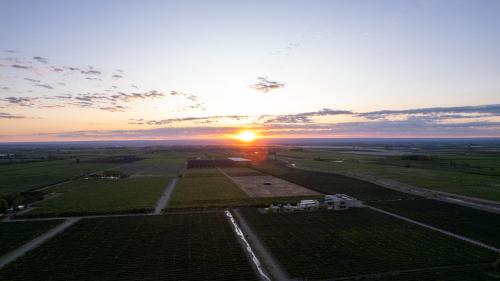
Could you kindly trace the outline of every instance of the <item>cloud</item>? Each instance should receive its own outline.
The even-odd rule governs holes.
[[[50,69],[52,71],[57,72],[61,72],[65,70],[63,68],[51,66]]]
[[[88,69],[90,70],[80,70],[80,73],[88,75],[98,75],[102,74],[101,71],[96,70],[92,69]]]
[[[8,50],[4,50],[4,52],[9,53],[19,53],[15,50],[7,49]]]
[[[14,64],[10,66],[13,68],[22,69],[30,69],[33,67],[19,64]]]
[[[112,74],[112,78],[119,79],[123,78],[123,76],[118,74],[114,74],[113,76]]]
[[[33,59],[39,62],[47,64],[45,63],[48,63],[48,60],[46,58],[38,56],[34,56],[36,57],[33,57]]]
[[[25,119],[26,117],[19,115],[14,115],[9,113],[1,112],[0,113],[0,119]]]
[[[259,117],[259,121],[261,121],[264,123],[310,123],[313,121],[310,117],[322,116],[345,115],[352,115],[353,113],[352,111],[344,110],[335,110],[326,108],[321,110],[317,111],[283,115],[263,115]]]
[[[2,86],[1,88],[0,86],[0,89],[6,91],[10,90],[10,88],[6,86]]]
[[[261,92],[266,93],[270,91],[285,87],[285,84],[274,81],[269,80],[267,77],[259,77],[257,78],[258,82],[249,86],[251,88]]]
[[[131,119],[130,120],[129,124],[133,124],[160,125],[174,124],[179,123],[193,121],[203,123],[216,123],[225,120],[240,120],[245,119],[251,117],[246,115],[219,115],[215,116],[193,117],[173,118],[158,120]]]
[[[34,86],[43,88],[53,90],[51,89],[55,89],[50,85],[46,84],[35,84]]]
[[[71,71],[80,71],[80,68],[76,67],[71,67],[65,66],[62,68],[64,68]]]
[[[189,138],[194,135],[198,136],[203,135],[209,136],[233,133],[239,129],[238,127],[207,127],[201,126],[199,127],[178,127],[160,128],[141,130],[99,130],[75,131],[60,133],[43,133],[33,134],[36,136],[49,136],[61,138],[82,139],[109,139],[132,138],[140,139],[141,138],[148,138],[152,139],[157,138]]]
[[[40,80],[29,78],[24,78],[24,80],[36,83],[39,83],[40,81]]]
[[[438,115],[443,114],[451,116],[457,116],[456,114],[463,115],[466,114],[486,114],[492,116],[500,116],[500,104],[492,104],[490,105],[469,106],[451,107],[443,107],[423,108],[400,110],[385,110],[362,113],[357,114],[358,116],[363,117],[370,119],[382,119],[390,115]],[[454,114],[456,115],[450,115],[449,114]]]
[[[34,105],[34,101],[38,99],[39,98],[29,97],[5,97],[7,98],[0,99],[1,100],[11,104],[16,104],[16,105],[29,107]]]
[[[122,112],[126,111],[127,107],[119,105],[113,105],[115,106],[101,107],[99,108],[102,110],[103,110],[111,112]]]
[[[95,77],[85,77],[86,80],[97,81],[102,81],[102,79]]]

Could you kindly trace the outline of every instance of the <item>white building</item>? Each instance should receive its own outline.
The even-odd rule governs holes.
[[[354,207],[362,207],[362,202],[352,197],[348,196],[344,194],[336,194],[334,195],[325,195],[325,204],[328,205],[329,210],[330,209],[337,210],[343,210]]]
[[[302,200],[298,203],[297,208],[300,209],[318,209],[320,204],[318,200]]]

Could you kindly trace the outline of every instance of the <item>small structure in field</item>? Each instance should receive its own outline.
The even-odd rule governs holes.
[[[337,194],[333,195],[325,195],[325,198],[324,202],[328,207],[328,209],[339,210],[343,210],[355,207],[362,207],[362,203],[358,200],[354,198],[344,194]]]
[[[280,204],[273,204],[266,210],[272,212],[285,212],[306,211],[322,209],[329,210],[346,210],[350,208],[356,208],[363,207],[362,202],[354,198],[344,194],[337,194],[333,195],[325,195],[325,198],[321,200],[314,200],[310,199],[306,200],[300,200],[299,202]]]
[[[320,204],[321,203],[317,200],[302,200],[297,204],[297,208],[302,210],[317,209],[319,208]]]

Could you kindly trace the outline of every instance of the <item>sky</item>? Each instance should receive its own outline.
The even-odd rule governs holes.
[[[335,1],[210,1],[206,0],[158,1],[108,1],[76,0],[54,1],[0,0],[0,136],[0,142],[153,139],[203,139],[226,138],[243,130],[253,130],[262,138],[283,137],[500,137],[500,1],[444,1]]]

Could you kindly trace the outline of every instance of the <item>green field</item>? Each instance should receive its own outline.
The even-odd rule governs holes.
[[[411,195],[389,189],[367,182],[339,175],[327,173],[308,171],[286,167],[282,162],[274,161],[267,161],[256,164],[255,169],[303,186],[323,193],[330,194],[343,193],[364,201],[379,200],[391,200],[403,198],[414,198]]]
[[[149,158],[119,166],[115,170],[119,171],[132,176],[168,176],[166,175],[174,176],[178,175],[180,170],[184,167],[185,163],[185,159],[179,159],[157,158]]]
[[[500,153],[477,153],[424,151],[424,155],[419,157],[403,156],[378,156],[346,153],[330,150],[308,150],[306,151],[283,151],[278,154],[282,157],[287,157],[300,166],[328,171],[345,171],[391,179],[404,183],[439,191],[492,200],[500,201]]]
[[[496,253],[444,235],[431,230],[414,225],[368,209],[355,209],[339,212],[324,211],[314,212],[261,214],[254,209],[249,208],[242,210],[245,217],[260,238],[282,265],[292,278],[302,278],[310,280],[355,276],[365,274],[387,273],[404,270],[424,269],[443,266],[478,265],[490,264],[500,257]]]
[[[234,168],[223,168],[222,170],[231,177],[251,176],[260,176],[264,175],[260,172],[254,169],[243,167],[238,167]]]
[[[60,182],[72,179],[85,174],[102,170],[109,169],[117,164],[107,163],[90,163],[84,162],[78,163],[74,160],[57,160],[55,161],[49,161],[0,165],[0,194],[6,194],[22,192]]]
[[[52,228],[62,222],[62,220],[49,220],[45,221],[16,222],[0,222],[0,256],[14,250],[19,247],[28,242]]]
[[[495,247],[500,248],[500,214],[491,213],[457,205],[429,199],[418,199],[416,200],[404,200],[394,201],[372,202],[371,205],[378,208],[394,213],[458,234],[480,241]]]
[[[238,205],[249,198],[240,188],[216,169],[189,169],[187,175],[179,180],[167,207],[172,208],[199,207],[221,207],[225,206]]]
[[[24,216],[52,216],[81,215],[105,213],[146,212],[152,209],[164,190],[171,178],[167,177],[138,177],[115,180],[107,179],[91,179],[87,180],[83,179],[66,183],[50,190],[57,194],[52,198],[42,201],[37,204],[38,207]]]
[[[0,280],[22,281],[39,280],[65,281],[94,280],[152,280],[258,280],[248,260],[223,212],[214,213],[110,218],[85,219],[0,270]]]

